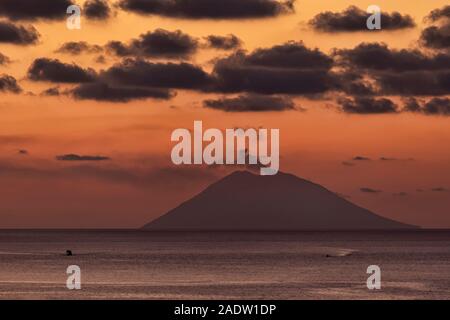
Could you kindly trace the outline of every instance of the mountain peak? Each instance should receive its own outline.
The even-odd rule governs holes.
[[[319,185],[291,174],[280,172],[276,175],[270,176],[261,176],[248,171],[236,171],[209,186],[201,193],[143,227],[152,230],[304,230],[308,229],[322,230],[381,229],[400,229],[413,227],[380,216],[365,209],[355,205],[323,187]]]

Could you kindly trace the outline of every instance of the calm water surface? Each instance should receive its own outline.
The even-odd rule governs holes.
[[[450,231],[366,232],[326,232],[194,233],[126,231],[55,231],[34,231],[0,230],[0,299],[254,299],[450,299]],[[82,272],[82,289],[74,291],[66,290],[66,268],[70,265],[79,265]],[[366,286],[368,265],[379,265],[382,271],[382,290],[370,291]],[[75,255],[69,258],[63,254],[69,248]]]

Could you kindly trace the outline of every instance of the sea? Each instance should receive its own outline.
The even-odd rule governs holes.
[[[0,299],[180,299],[184,300],[223,299],[243,300],[254,299],[421,299],[450,299],[450,230],[335,232],[314,231],[302,232],[155,232],[136,230],[0,230]],[[69,290],[67,286],[67,268],[74,265],[80,268],[81,289]],[[380,287],[369,289],[367,285],[369,265],[379,267]],[[72,250],[73,256],[67,256],[65,250]]]

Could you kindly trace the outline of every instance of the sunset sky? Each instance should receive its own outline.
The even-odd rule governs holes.
[[[447,0],[332,0],[302,0],[287,2],[268,0],[174,0],[144,0],[76,1],[82,8],[80,31],[66,28],[66,9],[72,0],[0,0],[0,228],[132,228],[141,226],[194,195],[211,183],[239,167],[173,166],[171,160],[171,132],[178,128],[193,129],[193,120],[202,120],[204,128],[280,128],[280,170],[318,183],[355,203],[386,217],[425,227],[450,228],[450,10]],[[378,5],[382,11],[382,31],[369,31],[365,25],[368,5]]]

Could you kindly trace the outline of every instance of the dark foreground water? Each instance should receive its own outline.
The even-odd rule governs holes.
[[[233,299],[450,299],[450,231],[371,232],[205,233],[160,233],[136,231],[0,231],[0,299]],[[82,273],[82,289],[70,291],[66,287],[66,268],[70,265],[79,265]],[[381,290],[373,291],[367,289],[366,282],[368,276],[365,271],[369,265],[378,265],[382,271]],[[69,258],[63,254],[70,248],[75,255]]]

